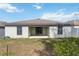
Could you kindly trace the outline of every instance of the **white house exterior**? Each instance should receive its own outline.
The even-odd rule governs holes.
[[[4,34],[0,36],[0,37],[5,36],[3,37],[7,37],[7,36],[11,38],[57,38],[72,37],[79,37],[79,21],[71,21],[63,23],[55,22],[56,21],[51,21],[40,19],[36,19],[34,20],[24,21],[20,21],[11,23],[7,23],[3,25],[5,26],[0,26],[0,28],[3,28],[2,30],[0,29],[1,30],[0,33],[0,34],[4,33]]]
[[[22,35],[17,35],[17,26],[6,26],[5,29],[5,36],[8,36],[12,38],[28,38],[29,34],[28,36],[28,26],[22,26]]]

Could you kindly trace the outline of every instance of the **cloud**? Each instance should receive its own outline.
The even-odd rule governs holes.
[[[66,9],[63,8],[58,10],[57,11],[56,13],[65,13]]]
[[[18,9],[16,8],[18,7],[12,6],[12,5],[7,3],[5,4],[1,3],[3,4],[0,4],[0,9],[1,9],[9,13],[21,12],[25,10],[22,9],[20,10]]]
[[[39,4],[34,4],[36,5],[32,5],[35,9],[40,10],[42,9],[42,6]]]
[[[59,13],[60,12],[56,12],[54,13],[45,13],[40,17],[43,19],[53,20],[61,22],[69,21],[70,20],[79,19],[79,12],[74,12],[67,14],[63,12]]]

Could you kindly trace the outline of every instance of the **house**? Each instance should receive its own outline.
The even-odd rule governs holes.
[[[72,37],[79,37],[79,21],[77,20],[74,21],[74,20],[62,23],[54,21],[47,20],[41,19],[33,19],[35,20],[30,20],[20,21],[9,23],[7,23],[3,24],[5,23],[0,23],[0,37],[6,37],[7,36],[13,38],[57,38]]]

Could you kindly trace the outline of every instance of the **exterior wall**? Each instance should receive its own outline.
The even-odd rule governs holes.
[[[57,38],[70,37],[79,37],[79,26],[72,26],[74,27],[70,26],[63,26],[63,34],[59,35],[58,34],[58,27],[56,26],[50,26],[49,29],[49,34],[48,32],[49,36],[44,37],[47,38]],[[22,35],[17,35],[17,27],[15,26],[6,26],[5,29],[5,36],[8,36],[12,38],[29,38],[29,31],[27,26],[23,26],[22,29]],[[37,37],[45,38],[42,36],[43,37],[40,36]],[[30,38],[34,38],[34,36],[32,37]],[[35,37],[36,37],[37,36],[35,36]]]
[[[73,37],[79,37],[79,26],[74,26],[73,29]]]
[[[22,35],[17,35],[17,27],[15,26],[6,26],[5,29],[5,36],[8,36],[12,38],[28,38],[28,27],[26,26],[22,26]]]
[[[50,26],[49,29],[49,37],[52,38],[56,38],[57,33],[58,29],[57,26]]]
[[[62,33],[63,37],[72,37],[73,32],[72,31],[73,28],[70,26],[64,26],[63,29],[63,35]]]
[[[49,34],[50,38],[58,38],[71,37],[72,35],[72,27],[70,26],[66,26],[62,27],[63,29],[63,30],[62,34],[58,34],[58,27],[52,26],[50,27],[49,28]]]

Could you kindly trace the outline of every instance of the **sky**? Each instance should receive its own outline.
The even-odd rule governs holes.
[[[1,3],[0,4],[0,21],[4,21],[11,22],[17,21],[28,20],[40,18],[42,19],[51,20],[62,22],[68,21],[71,20],[76,20],[77,19],[78,21],[79,17],[79,3],[11,3],[13,4],[9,3],[3,3],[5,4]]]

